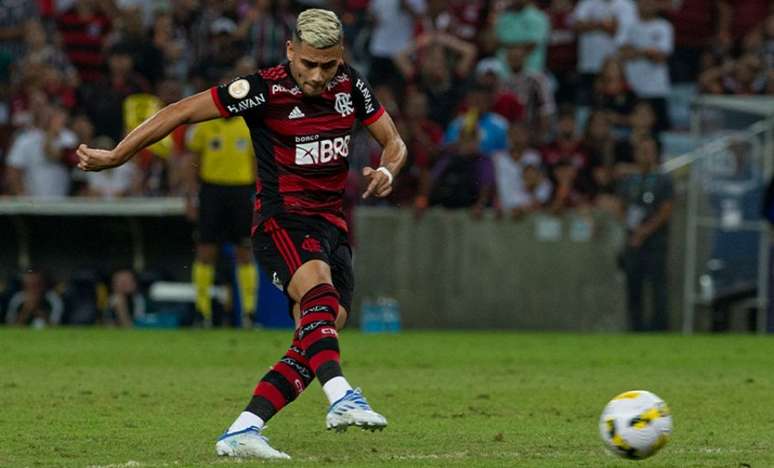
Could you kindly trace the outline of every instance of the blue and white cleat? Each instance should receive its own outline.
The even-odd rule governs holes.
[[[268,459],[291,459],[289,455],[273,448],[268,444],[268,440],[265,436],[261,435],[261,431],[258,427],[252,426],[243,430],[231,433],[224,433],[218,440],[216,444],[216,453],[221,456]]]
[[[353,390],[348,390],[344,397],[343,397],[331,405],[326,417],[326,425],[328,430],[334,429],[338,432],[343,432],[350,426],[356,426],[366,430],[383,430],[387,425],[387,420],[381,415],[372,410],[362,393],[360,388]]]

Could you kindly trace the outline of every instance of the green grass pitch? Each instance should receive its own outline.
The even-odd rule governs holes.
[[[354,331],[342,332],[343,366],[349,381],[363,388],[373,407],[390,420],[385,432],[370,433],[351,429],[342,435],[324,431],[326,403],[317,383],[271,422],[266,433],[273,445],[294,457],[283,466],[352,466],[569,467],[686,466],[774,467],[774,341],[769,337],[739,336],[653,336],[514,333],[506,332],[408,332],[397,335],[364,335]],[[214,452],[214,441],[245,405],[257,380],[289,345],[289,332],[241,331],[130,331],[95,329],[25,330],[3,328],[0,333],[0,466],[84,466],[117,467],[198,466],[256,466],[262,463],[219,459]],[[643,461],[623,461],[605,452],[597,432],[597,420],[605,403],[618,392],[646,388],[665,399],[674,413],[674,434],[669,444],[656,457]]]

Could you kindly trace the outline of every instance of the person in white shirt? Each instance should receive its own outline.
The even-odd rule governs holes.
[[[70,187],[70,170],[62,160],[66,153],[75,149],[77,145],[77,139],[74,133],[66,128],[67,115],[63,109],[44,104],[34,111],[34,125],[18,135],[10,148],[6,162],[8,187],[11,195],[38,197],[64,197],[68,195]]]
[[[94,197],[108,199],[118,198],[136,194],[140,194],[142,183],[140,171],[135,164],[130,163],[118,167],[98,172],[90,172],[86,174],[87,188],[86,195]],[[94,140],[93,146],[97,148],[113,148],[116,144],[110,137],[102,136]]]
[[[518,123],[513,125],[509,131],[510,150],[494,153],[493,158],[498,204],[499,209],[503,211],[512,218],[516,219],[543,206],[551,197],[552,188],[550,182],[545,177],[541,178],[534,184],[526,180],[526,173],[533,169],[542,173],[541,167],[541,157],[538,151],[528,147],[529,141],[529,127]]]
[[[656,114],[657,119],[656,126],[657,133],[669,129],[669,121],[666,98],[670,91],[670,82],[668,60],[673,51],[674,45],[674,37],[673,28],[670,22],[658,16],[659,6],[657,0],[639,0],[638,6],[639,18],[626,29],[620,41],[620,56],[625,62],[624,68],[627,80],[635,94],[640,98],[650,102]]]
[[[369,49],[372,58],[368,77],[371,85],[375,87],[382,84],[400,85],[400,73],[393,61],[401,52],[409,47],[413,39],[415,20],[427,10],[425,0],[371,0],[369,7],[369,11],[375,23],[372,32]]]
[[[577,69],[580,76],[580,80],[578,100],[579,104],[589,105],[594,81],[606,59],[617,52],[617,47],[629,25],[635,21],[637,17],[636,4],[631,0],[581,0],[577,5],[573,13],[573,20],[574,28],[578,35],[578,60]]]

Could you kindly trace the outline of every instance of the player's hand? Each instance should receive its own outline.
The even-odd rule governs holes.
[[[392,190],[392,185],[388,176],[381,171],[369,167],[365,167],[362,172],[364,177],[368,178],[368,187],[361,198],[365,199],[372,195],[382,198],[390,194]]]
[[[78,159],[78,168],[84,171],[99,171],[120,165],[120,162],[112,150],[106,150],[90,148],[84,144],[80,144],[76,152]]]

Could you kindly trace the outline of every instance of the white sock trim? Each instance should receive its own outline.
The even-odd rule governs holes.
[[[335,377],[327,381],[322,387],[325,394],[331,404],[341,399],[345,395],[348,390],[352,390],[351,386],[343,376]]]
[[[265,422],[259,417],[251,412],[243,411],[229,428],[228,431],[230,433],[237,432],[248,428],[252,426],[255,426],[261,429],[264,427]]]

